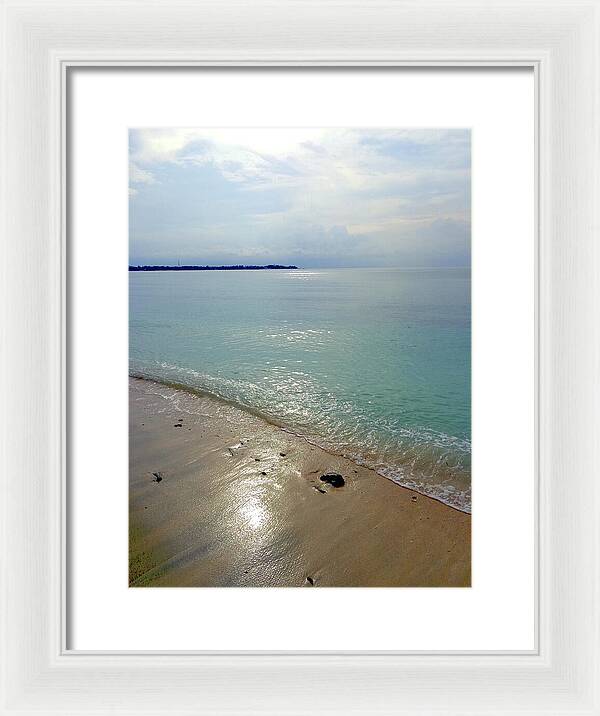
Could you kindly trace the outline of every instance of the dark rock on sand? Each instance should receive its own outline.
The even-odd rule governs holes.
[[[155,479],[154,481],[158,483],[162,481],[163,479],[163,473],[159,472],[154,472],[152,473]]]
[[[312,577],[308,576],[307,576],[306,580],[312,587],[314,584],[314,579]]]
[[[328,473],[320,477],[320,480],[327,483],[332,485],[334,487],[338,488],[344,486],[345,482],[344,478],[340,474],[334,473]]]

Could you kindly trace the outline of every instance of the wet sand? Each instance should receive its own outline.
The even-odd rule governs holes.
[[[470,516],[404,488],[351,461],[331,454],[247,412],[210,397],[199,396],[145,380],[130,378],[130,587],[384,587],[470,587]],[[318,479],[325,473],[341,473],[346,484],[337,488]]]

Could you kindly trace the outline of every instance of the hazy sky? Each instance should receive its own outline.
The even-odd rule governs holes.
[[[470,264],[470,130],[343,129],[130,129],[130,262],[222,264],[243,263],[293,263],[302,266],[466,266]]]

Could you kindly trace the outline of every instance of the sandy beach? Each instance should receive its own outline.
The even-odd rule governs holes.
[[[399,486],[370,470],[325,451],[257,416],[211,397],[197,395],[149,381],[130,377],[130,560],[129,581],[131,587],[439,587],[470,587],[470,515]],[[319,479],[328,472],[342,475],[345,484],[338,488]]]

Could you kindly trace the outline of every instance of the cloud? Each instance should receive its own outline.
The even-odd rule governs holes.
[[[380,262],[419,265],[431,260],[436,265],[464,265],[470,258],[470,134],[469,130],[313,129],[183,129],[143,129],[130,131],[130,252],[132,260],[153,262],[180,259],[208,262],[252,256],[281,261],[337,262],[341,265]]]
[[[151,184],[156,182],[155,176],[149,171],[141,168],[134,163],[130,162],[129,175],[130,184]]]

